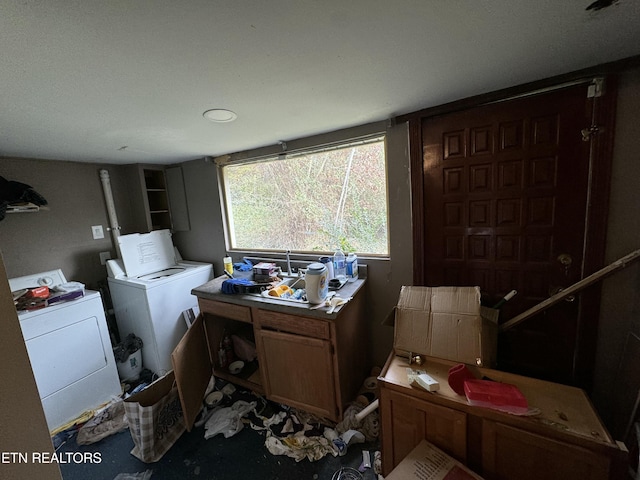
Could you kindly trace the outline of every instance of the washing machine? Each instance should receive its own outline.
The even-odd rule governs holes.
[[[205,263],[182,260],[173,244],[170,230],[158,230],[148,233],[138,233],[117,237],[121,258],[107,261],[108,283],[119,333],[121,340],[131,333],[142,339],[142,366],[161,376],[172,369],[171,353],[187,330],[187,323],[182,313],[192,310],[197,311],[197,298],[190,293],[192,289],[213,279],[213,265]]]
[[[102,405],[122,393],[100,292],[84,289],[84,294],[78,298],[49,305],[42,301],[35,310],[18,311],[18,317],[49,429],[54,430],[86,412]],[[59,269],[11,279],[9,283],[12,292],[43,286],[51,288],[68,283],[63,272]]]

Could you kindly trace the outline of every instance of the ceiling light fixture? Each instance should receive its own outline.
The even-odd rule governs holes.
[[[203,112],[203,117],[210,121],[218,123],[225,123],[234,121],[237,118],[237,114],[235,112],[225,109],[211,109]]]

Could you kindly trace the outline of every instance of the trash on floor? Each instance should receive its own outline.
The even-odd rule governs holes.
[[[117,475],[113,480],[149,480],[153,474],[152,470],[147,470],[143,472],[133,473],[122,473]]]
[[[208,439],[220,433],[221,432],[226,439],[238,433],[243,427],[242,418],[255,409],[257,402],[249,402],[238,400],[230,407],[216,408],[205,424],[205,438]]]
[[[110,435],[120,432],[128,428],[125,418],[125,411],[122,399],[118,398],[101,410],[97,412],[90,420],[79,428],[76,441],[80,445],[87,445],[95,443]]]
[[[266,432],[265,446],[272,455],[283,455],[293,458],[298,462],[306,458],[310,461],[317,461],[327,455],[338,456],[345,455],[349,446],[356,443],[375,442],[379,435],[379,416],[372,404],[375,402],[377,383],[374,375],[365,381],[358,395],[358,399],[345,410],[343,421],[338,424],[306,412],[272,402],[251,392],[240,390],[231,393],[234,400],[241,398],[259,405],[246,412],[245,423],[249,423],[252,429]],[[367,407],[368,413],[362,417],[357,415]],[[224,392],[226,386],[217,385],[217,388]]]
[[[342,467],[334,473],[331,480],[361,480],[365,477],[362,473],[355,469],[350,467]]]

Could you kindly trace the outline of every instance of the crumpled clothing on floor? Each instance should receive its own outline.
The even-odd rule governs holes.
[[[242,418],[257,407],[257,402],[247,402],[242,400],[238,400],[230,407],[217,408],[205,424],[205,432],[204,436],[207,440],[221,432],[226,439],[238,433],[243,427]]]
[[[306,458],[311,461],[319,460],[328,454],[338,456],[340,452],[338,448],[331,440],[323,436],[323,430],[327,428],[324,424],[326,421],[307,412],[292,409],[273,413],[269,417],[263,416],[256,411],[251,419],[250,425],[255,430],[266,430],[265,446],[272,455],[285,455],[294,459],[298,462]]]
[[[218,433],[230,432],[225,437],[231,436],[241,430],[244,422],[254,430],[266,433],[265,446],[271,454],[289,456],[298,462],[306,458],[311,461],[319,460],[329,454],[334,456],[345,455],[350,445],[367,441],[377,440],[379,416],[375,412],[364,418],[361,426],[355,419],[355,414],[362,409],[361,405],[346,412],[350,412],[350,420],[341,423],[339,430],[335,423],[307,412],[272,402],[261,396],[257,396],[254,392],[240,392],[241,401],[235,394],[236,401],[231,408],[244,404],[241,415],[233,415],[226,408],[226,413],[216,413],[225,409],[218,407],[207,421],[208,426],[215,422],[220,423],[215,431],[210,427],[205,434],[206,439]],[[227,421],[234,421],[229,425],[222,425]],[[360,431],[362,426],[366,427],[364,432]],[[231,420],[226,417],[231,414]],[[253,408],[249,408],[249,401]]]
[[[325,455],[330,454],[335,457],[339,454],[338,450],[333,443],[324,437],[306,437],[303,431],[281,438],[280,438],[268,431],[265,443],[266,448],[274,455],[285,455],[295,459],[297,463],[306,458],[311,461],[316,461],[322,459]]]

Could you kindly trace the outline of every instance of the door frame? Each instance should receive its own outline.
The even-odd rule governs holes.
[[[493,103],[505,101],[547,90],[553,90],[573,85],[591,83],[595,77],[605,77],[605,91],[603,95],[591,98],[593,124],[599,127],[598,133],[592,136],[589,158],[589,171],[585,233],[584,256],[581,268],[581,279],[604,267],[613,149],[617,90],[617,76],[586,74],[580,78],[571,78],[563,81],[559,76],[554,83],[547,80],[454,102],[408,115],[404,120],[408,122],[412,211],[413,225],[413,285],[424,285],[425,279],[423,252],[425,243],[423,166],[422,149],[422,123],[424,119],[465,110]],[[590,392],[595,363],[600,304],[601,285],[597,283],[585,290],[581,296],[578,327],[573,363],[573,384]]]

